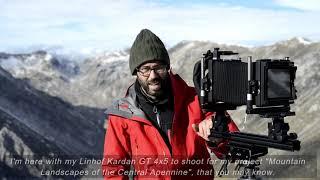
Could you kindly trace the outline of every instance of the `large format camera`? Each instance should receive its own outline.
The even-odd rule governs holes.
[[[216,47],[213,52],[209,51],[203,56],[202,60],[195,64],[194,73],[194,84],[199,96],[201,106],[204,110],[215,112],[213,127],[209,139],[213,141],[217,138],[222,138],[227,139],[231,158],[240,159],[256,159],[268,153],[268,148],[273,148],[292,151],[300,150],[300,144],[295,133],[288,133],[289,129],[289,124],[284,122],[284,117],[296,115],[290,111],[290,104],[294,103],[294,99],[297,99],[294,83],[297,67],[286,57],[283,59],[261,59],[254,62],[249,55],[247,62],[242,62],[241,59],[222,59],[221,56],[229,56],[239,54],[231,51],[221,51]],[[231,119],[226,116],[225,110],[234,110],[235,108],[246,104],[246,114],[258,114],[265,118],[272,118],[272,122],[268,123],[268,135],[264,135],[241,132],[228,132],[228,123]],[[247,168],[252,170],[255,165],[251,164]]]
[[[296,90],[294,85],[295,75],[297,67],[287,58],[278,60],[264,59],[257,60],[253,63],[251,57],[248,57],[248,62],[242,62],[241,59],[221,59],[221,55],[233,55],[238,54],[231,51],[220,51],[217,47],[214,52],[208,51],[204,56],[201,62],[201,82],[195,82],[195,84],[199,84],[201,89],[200,96],[203,109],[215,110],[219,108],[233,109],[238,106],[245,105],[249,102],[258,107],[267,107],[288,106],[293,103],[296,98]]]

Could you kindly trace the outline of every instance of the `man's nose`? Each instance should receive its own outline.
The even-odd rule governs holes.
[[[159,77],[159,75],[155,72],[156,71],[152,69],[149,76],[149,79],[153,79]]]

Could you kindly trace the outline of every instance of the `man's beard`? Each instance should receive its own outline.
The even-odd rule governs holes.
[[[137,78],[140,85],[150,98],[155,99],[153,100],[158,100],[162,99],[165,95],[165,91],[167,88],[168,84],[167,80],[168,76],[167,76],[163,79],[160,77],[155,78],[149,81],[144,81],[138,78]],[[155,84],[159,84],[161,89],[155,90],[150,89],[150,86]]]

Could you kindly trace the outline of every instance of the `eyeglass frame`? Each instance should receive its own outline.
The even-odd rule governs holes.
[[[169,65],[163,64],[158,64],[160,65],[156,65],[153,67],[146,66],[146,68],[148,68],[147,72],[141,72],[140,69],[142,67],[136,68],[137,72],[139,72],[142,76],[147,77],[149,77],[152,71],[152,70],[159,75],[159,74],[163,74],[165,71],[169,69],[168,66]],[[158,70],[163,70],[163,72],[158,72]]]

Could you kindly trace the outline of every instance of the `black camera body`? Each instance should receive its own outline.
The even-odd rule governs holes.
[[[295,75],[297,68],[288,58],[279,60],[265,59],[256,60],[256,62],[252,62],[248,58],[248,62],[243,62],[238,59],[221,59],[221,55],[233,55],[238,54],[231,51],[220,51],[217,47],[214,52],[208,51],[201,62],[201,78],[200,87],[201,91],[200,96],[201,100],[201,104],[204,109],[215,110],[218,108],[231,109],[235,109],[237,106],[246,105],[248,100],[254,105],[258,107],[272,107],[287,106],[293,103],[296,98],[296,90],[294,85]]]

